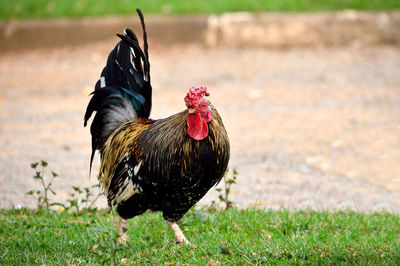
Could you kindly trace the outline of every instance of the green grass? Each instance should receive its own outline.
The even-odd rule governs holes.
[[[183,1],[179,0],[173,0],[169,1],[161,0],[138,0],[134,1],[130,0],[120,0],[116,1],[102,0],[0,0],[0,19],[44,18],[65,17],[101,16],[108,15],[125,15],[135,13],[135,9],[139,6],[145,14],[184,14],[207,13],[217,13],[237,11],[251,11],[255,12],[276,11],[300,12],[305,11],[331,11],[348,9],[363,10],[391,10],[400,8],[400,0],[271,0],[267,1],[263,0],[187,0]]]
[[[358,264],[400,264],[400,217],[394,214],[384,213],[363,214],[351,211],[329,212],[279,210],[273,211],[228,209],[228,211],[212,212],[205,210],[197,210],[189,212],[180,223],[182,230],[195,247],[182,246],[175,244],[173,234],[158,213],[147,213],[129,221],[129,231],[130,239],[126,245],[114,245],[118,219],[115,214],[85,214],[79,216],[67,213],[39,212],[28,210],[0,210],[0,265],[21,264],[27,265],[36,264],[64,265],[69,264],[106,264],[126,262],[137,264],[154,264],[175,263],[197,265],[203,265],[213,261],[228,264],[256,264],[260,263],[273,264],[301,263]]]

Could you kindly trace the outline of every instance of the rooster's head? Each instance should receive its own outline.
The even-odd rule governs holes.
[[[209,96],[209,94],[206,87],[200,87],[198,88],[192,87],[187,94],[184,100],[188,109],[187,119],[188,131],[189,136],[196,140],[202,140],[208,136],[208,127],[207,123],[212,120],[212,115],[211,108],[210,104],[208,100],[203,97]]]

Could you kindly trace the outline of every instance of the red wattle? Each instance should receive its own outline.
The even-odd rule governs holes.
[[[188,131],[189,136],[196,140],[201,140],[207,137],[208,135],[208,126],[207,124],[201,116],[200,113],[196,111],[195,113],[191,113],[187,115],[187,119]]]

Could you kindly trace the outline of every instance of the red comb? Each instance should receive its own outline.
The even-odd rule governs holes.
[[[209,96],[209,94],[206,87],[201,87],[197,88],[193,87],[189,89],[189,91],[184,99],[187,107],[189,108],[191,107],[195,107],[204,95],[205,96]]]

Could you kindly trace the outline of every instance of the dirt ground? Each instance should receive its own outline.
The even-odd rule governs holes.
[[[152,65],[153,103],[152,118],[162,118],[185,108],[183,99],[189,87],[203,85],[209,88],[212,103],[217,107],[225,123],[231,142],[231,155],[230,168],[235,168],[239,173],[237,184],[232,187],[232,199],[240,207],[250,206],[331,209],[350,208],[367,211],[382,209],[400,212],[400,52],[398,47],[357,47],[309,50],[305,49],[283,50],[225,48],[207,49],[193,45],[162,47],[153,44],[150,48],[150,60]],[[53,183],[57,195],[51,198],[55,201],[65,201],[72,191],[72,186],[87,186],[96,183],[96,175],[88,176],[90,149],[89,129],[83,127],[83,115],[91,92],[109,53],[117,39],[105,42],[72,48],[67,47],[48,51],[32,51],[21,54],[9,53],[0,57],[0,208],[9,208],[17,204],[34,207],[36,203],[26,192],[40,187],[29,164],[42,159],[49,162],[48,170],[56,171],[61,176]],[[207,204],[218,195],[213,190],[200,203]],[[95,158],[94,174],[98,166],[98,157]],[[102,199],[100,207],[106,203]]]

